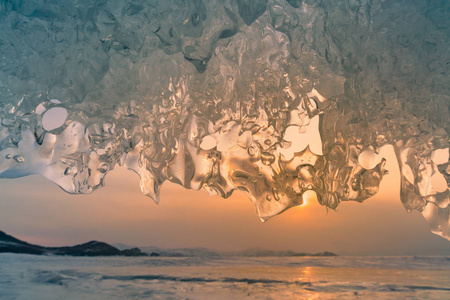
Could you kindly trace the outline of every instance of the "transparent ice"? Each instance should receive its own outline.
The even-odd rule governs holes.
[[[408,211],[420,210],[429,222],[434,233],[450,239],[450,164],[449,160],[450,50],[450,1],[375,0],[202,0],[82,0],[72,1],[44,0],[0,0],[0,177],[17,177],[40,173],[70,193],[89,193],[103,185],[105,175],[117,165],[124,165],[139,174],[142,192],[159,202],[159,187],[167,180],[195,190],[202,189],[228,198],[235,189],[245,192],[253,202],[260,219],[265,220],[293,206],[302,204],[305,196],[313,191],[322,205],[335,210],[342,201],[363,201],[376,193],[385,171],[385,160],[377,155],[383,145],[394,145],[401,172],[401,200]]]

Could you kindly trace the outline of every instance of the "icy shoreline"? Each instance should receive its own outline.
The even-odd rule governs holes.
[[[314,257],[264,258],[198,258],[193,257],[177,258],[148,257],[142,258],[110,257],[55,257],[12,254],[0,254],[0,299],[103,299],[177,299],[181,298],[198,299],[234,299],[238,298],[253,299],[304,299],[315,297],[322,299],[343,299],[361,296],[370,298],[379,297],[389,299],[411,297],[418,299],[445,299],[450,295],[450,257]]]

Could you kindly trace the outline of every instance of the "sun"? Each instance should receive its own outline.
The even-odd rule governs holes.
[[[314,201],[317,201],[317,197],[316,193],[312,190],[308,190],[303,193],[302,196],[303,203],[295,207],[303,207]]]

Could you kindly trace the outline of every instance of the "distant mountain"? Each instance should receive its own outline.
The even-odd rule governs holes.
[[[46,247],[27,243],[5,233],[0,230],[0,253],[17,253],[41,255],[58,255],[81,256],[151,256],[174,257],[268,257],[308,256],[337,256],[336,254],[326,251],[312,254],[308,253],[289,251],[277,251],[260,248],[251,248],[246,250],[234,252],[221,252],[215,251],[205,248],[185,248],[167,249],[156,247],[141,247],[141,249],[118,243],[113,246],[103,242],[93,241],[86,243],[73,246],[59,247]]]
[[[337,254],[328,251],[316,253],[310,253],[290,251],[279,251],[269,250],[261,248],[252,248],[241,251],[229,253],[230,256],[256,257],[278,257],[311,256],[337,256]]]
[[[205,248],[185,248],[165,249],[157,247],[142,247],[142,250],[147,253],[152,253],[156,252],[160,254],[160,256],[173,257],[220,257],[221,254],[215,251]]]
[[[92,241],[86,243],[73,246],[61,247],[46,247],[30,244],[13,237],[1,231],[0,232],[0,253],[16,253],[40,255],[58,255],[81,256],[146,256],[148,255],[137,248],[120,250],[104,242]]]
[[[337,256],[337,254],[328,251],[316,253],[310,253],[290,251],[279,251],[269,250],[262,248],[252,248],[241,251],[230,252],[220,251],[216,251],[205,248],[181,248],[169,249],[152,246],[147,247],[140,247],[143,251],[150,255],[153,253],[158,253],[158,256],[169,257],[283,257],[306,256]],[[132,247],[128,245],[118,243],[113,245],[120,249]]]
[[[120,250],[123,250],[133,248],[136,246],[131,246],[121,243],[115,243],[111,245],[113,246]]]
[[[209,249],[200,247],[196,248],[176,248],[172,249],[162,248],[154,246],[149,246],[147,247],[140,247],[141,250],[151,256],[174,257],[218,257],[222,256],[220,253]],[[131,247],[131,246],[124,244],[120,243],[112,244],[119,249],[123,249]],[[159,255],[154,255],[156,253]]]

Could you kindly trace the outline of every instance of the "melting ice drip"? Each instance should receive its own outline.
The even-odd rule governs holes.
[[[253,202],[262,221],[302,202],[313,192],[321,204],[334,210],[342,200],[363,201],[376,193],[383,176],[385,160],[376,158],[380,147],[390,144],[395,147],[401,171],[401,199],[406,209],[422,211],[434,232],[448,239],[450,235],[449,207],[450,167],[449,158],[450,48],[448,34],[450,27],[450,4],[379,0],[344,1],[272,0],[201,1],[77,1],[63,5],[56,1],[0,1],[0,177],[16,177],[40,173],[70,193],[88,193],[103,185],[105,176],[116,164],[124,165],[140,175],[142,192],[159,202],[159,187],[166,179],[194,190],[202,189],[228,198],[235,189],[245,192]]]

